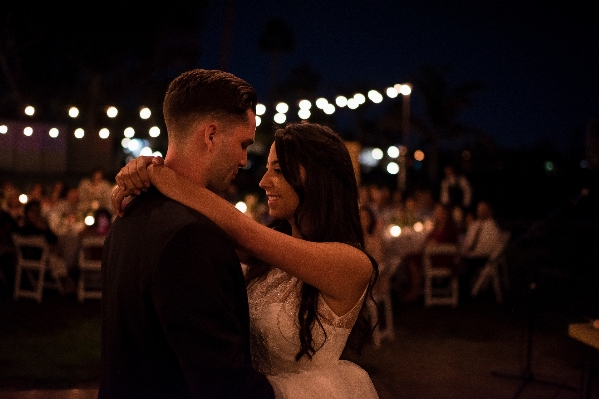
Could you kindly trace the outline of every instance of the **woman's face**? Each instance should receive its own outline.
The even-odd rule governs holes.
[[[275,144],[273,143],[270,150],[266,166],[267,170],[260,182],[259,185],[265,192],[268,199],[269,213],[270,217],[274,219],[281,219],[288,220],[294,226],[294,214],[299,204],[299,196],[283,176],[280,167],[275,148]]]

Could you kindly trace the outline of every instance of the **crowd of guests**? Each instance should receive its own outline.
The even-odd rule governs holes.
[[[430,188],[416,188],[402,195],[383,185],[361,185],[361,205],[367,250],[382,264],[395,273],[393,288],[397,290],[401,301],[412,302],[418,300],[423,292],[423,252],[426,245],[443,244],[454,244],[458,247],[460,260],[456,265],[454,256],[435,255],[431,260],[433,267],[450,267],[460,278],[460,295],[462,299],[468,298],[472,281],[483,267],[500,242],[501,231],[494,214],[494,207],[488,199],[477,198],[469,180],[452,165],[447,165],[444,169],[444,176],[439,185],[437,196]],[[390,226],[398,226],[404,232],[420,234],[421,239],[408,241],[389,240]],[[379,289],[388,290],[391,278],[382,278]],[[402,253],[399,258],[393,256],[398,252]],[[404,248],[394,248],[398,245],[404,245]],[[400,265],[389,265],[390,261]],[[386,272],[383,266],[381,273]]]
[[[43,236],[49,247],[52,258],[61,260],[55,263],[65,266],[63,286],[66,292],[70,294],[75,292],[75,284],[77,277],[77,265],[79,242],[82,235],[98,234],[104,236],[108,234],[114,215],[110,199],[112,189],[114,185],[105,178],[103,169],[97,168],[90,175],[83,178],[75,185],[70,186],[63,180],[57,180],[49,188],[37,182],[30,185],[29,190],[24,191],[11,181],[5,181],[0,188],[0,290],[10,294],[14,279],[16,260],[16,250],[11,238],[14,233],[25,236],[36,235]]]
[[[422,257],[424,246],[436,243],[450,243],[459,246],[462,260],[459,265],[450,265],[451,260],[439,256],[433,260],[433,265],[454,267],[466,283],[463,289],[467,291],[467,281],[482,268],[496,245],[500,231],[495,219],[493,206],[490,202],[482,199],[474,201],[473,189],[468,179],[452,165],[447,165],[436,196],[430,188],[415,188],[403,194],[384,185],[364,184],[360,186],[360,204],[361,216],[367,251],[379,262],[381,275],[376,290],[388,290],[393,277],[397,277],[395,286],[401,299],[406,302],[416,301],[422,293],[423,270]],[[69,280],[75,279],[77,274],[77,254],[79,237],[86,234],[107,235],[115,214],[110,201],[110,195],[114,184],[105,177],[102,169],[97,169],[73,186],[69,186],[62,180],[57,180],[48,190],[40,183],[31,184],[26,200],[20,197],[23,192],[18,189],[9,181],[3,183],[0,193],[0,279],[6,287],[14,272],[15,254],[9,235],[15,232],[25,235],[38,234],[44,236],[54,254],[64,259],[69,273]],[[258,193],[239,194],[235,185],[231,185],[231,190],[227,199],[234,204],[241,202],[245,205],[242,209],[250,218],[268,225],[268,207]],[[417,230],[426,237],[417,247],[401,248],[401,259],[392,258],[395,248],[390,248],[387,239],[389,226],[396,226],[408,230]],[[394,261],[400,261],[400,268],[390,265]],[[88,216],[93,216],[93,222],[85,221]],[[386,276],[385,273],[397,273],[397,276]],[[75,287],[71,282],[66,281],[67,287]]]

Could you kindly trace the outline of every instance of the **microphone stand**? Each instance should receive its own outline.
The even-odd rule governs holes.
[[[569,385],[553,381],[549,381],[537,378],[532,369],[532,359],[536,304],[535,294],[537,287],[536,279],[532,278],[529,287],[529,302],[528,333],[526,355],[526,363],[523,370],[520,374],[514,374],[495,371],[490,372],[494,376],[522,380],[522,383],[512,398],[517,399],[524,390],[528,384],[533,382],[558,388],[577,391],[578,387],[573,387]],[[555,217],[570,205],[577,205],[580,200],[589,194],[588,189],[583,189],[577,197],[572,201],[568,201],[558,208],[542,221],[546,223]],[[533,240],[537,237],[541,223],[536,223],[515,242],[517,243],[526,238],[532,238]]]

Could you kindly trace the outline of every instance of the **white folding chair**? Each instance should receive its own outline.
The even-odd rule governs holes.
[[[393,340],[395,336],[391,290],[392,285],[391,280],[400,262],[400,257],[391,257],[379,264],[379,278],[375,284],[382,288],[373,290],[373,297],[378,307],[374,306],[371,310],[371,318],[377,323],[373,331],[373,340],[376,347],[379,347],[383,339]],[[382,307],[382,315],[384,318],[384,325],[380,319],[379,309]]]
[[[17,256],[17,262],[15,279],[14,298],[25,297],[36,299],[37,303],[41,302],[44,288],[49,288],[58,290],[60,294],[64,293],[60,278],[66,270],[60,259],[54,256],[50,255],[49,247],[44,237],[40,235],[24,236],[17,234],[12,234],[12,239],[16,248]],[[25,272],[31,284],[32,288],[28,289],[22,287],[22,273]]]
[[[499,237],[495,247],[489,258],[481,270],[472,287],[471,292],[471,297],[476,297],[482,289],[491,284],[495,293],[497,303],[502,303],[503,299],[502,295],[501,280],[500,274],[503,274],[504,283],[507,287],[508,280],[507,271],[507,264],[505,254],[505,248],[506,248],[511,236],[510,232],[506,232],[502,231]],[[503,265],[503,269],[500,273],[499,267]]]
[[[87,280],[95,277],[97,281],[101,281],[101,258],[97,257],[90,257],[90,253],[101,254],[103,249],[105,238],[104,236],[83,236],[80,244],[78,261],[80,272],[78,284],[77,296],[79,302],[83,302],[86,298],[101,299],[102,295],[101,286],[96,285],[90,288]]]
[[[443,255],[452,257],[452,262],[457,265],[459,258],[459,253],[457,245],[451,244],[446,244],[437,243],[427,245],[424,249],[423,258],[424,280],[424,304],[426,308],[432,305],[451,305],[457,308],[459,295],[459,288],[458,277],[454,270],[448,267],[433,266],[432,261],[432,256]]]

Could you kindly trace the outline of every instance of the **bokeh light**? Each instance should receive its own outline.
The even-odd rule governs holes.
[[[146,119],[150,118],[151,114],[151,110],[149,108],[145,107],[144,107],[140,109],[140,114],[139,112],[140,118],[141,118],[145,120]]]
[[[390,146],[387,150],[387,155],[391,158],[396,158],[399,156],[400,152],[398,147],[394,146]]]
[[[149,129],[149,133],[150,137],[154,137],[154,138],[159,136],[160,134],[160,129],[158,126],[154,126]]]
[[[111,106],[107,108],[106,113],[109,118],[113,118],[117,116],[118,112],[117,108],[113,106]]]
[[[398,164],[395,162],[389,162],[386,169],[389,174],[396,174],[398,173],[400,168]]]
[[[132,127],[128,127],[124,129],[124,136],[127,138],[131,138],[135,135],[135,131]]]
[[[278,113],[274,115],[274,121],[279,124],[281,124],[285,123],[286,119],[286,115],[282,113]]]
[[[335,101],[338,107],[344,107],[348,105],[348,99],[344,96],[338,96]]]
[[[266,108],[264,104],[258,103],[256,106],[256,115],[262,115],[266,112]]]

